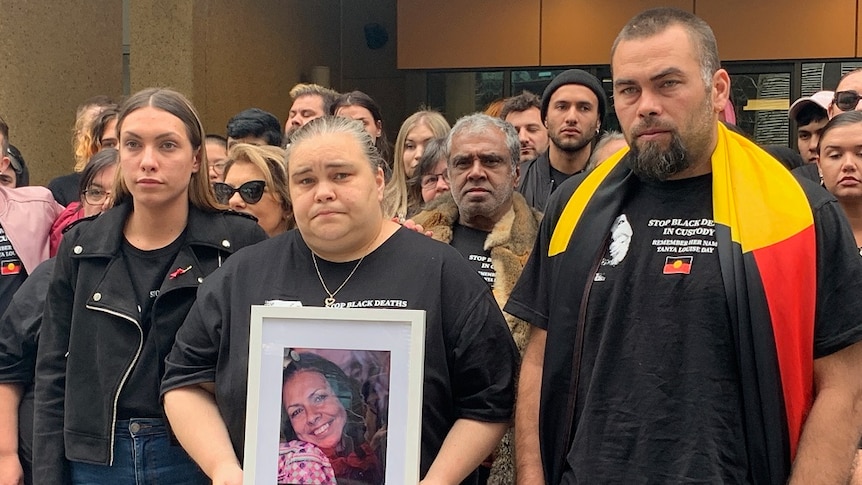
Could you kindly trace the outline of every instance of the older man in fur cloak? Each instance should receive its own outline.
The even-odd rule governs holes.
[[[433,238],[451,245],[456,248],[488,283],[500,307],[504,306],[533,248],[542,214],[529,206],[523,196],[515,191],[518,182],[519,140],[513,127],[499,119],[480,114],[474,114],[460,118],[447,137],[448,170],[451,192],[435,199],[413,219],[433,234]],[[512,432],[511,428],[496,450],[488,485],[515,484]],[[529,338],[530,326],[524,321],[507,314],[506,319],[518,349],[522,353]]]

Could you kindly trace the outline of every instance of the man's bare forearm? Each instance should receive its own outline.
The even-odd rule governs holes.
[[[544,475],[539,446],[539,408],[544,355],[547,331],[533,327],[530,339],[526,347],[520,372],[516,405],[515,436],[517,480],[519,484],[539,485],[544,484]]]
[[[815,384],[815,400],[804,425],[789,484],[799,485],[848,483],[862,430],[862,419],[860,406],[862,397],[862,385],[858,376],[858,369],[862,367],[862,341],[826,357],[814,361]]]

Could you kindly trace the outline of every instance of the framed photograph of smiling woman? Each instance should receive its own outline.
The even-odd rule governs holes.
[[[324,484],[347,483],[358,485],[418,483],[419,470],[425,314],[418,310],[342,309],[282,306],[252,306],[251,318],[248,393],[243,482],[247,484]]]

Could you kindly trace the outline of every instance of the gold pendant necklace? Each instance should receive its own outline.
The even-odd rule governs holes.
[[[325,307],[332,307],[335,302],[335,296],[346,284],[354,274],[364,259],[364,256],[361,257],[353,269],[347,277],[335,291],[331,292],[329,290],[325,283],[318,266],[315,253],[312,250],[312,259],[318,277],[325,291],[329,296],[324,301]]]

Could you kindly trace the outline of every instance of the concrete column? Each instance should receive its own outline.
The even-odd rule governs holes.
[[[189,97],[199,112],[207,132],[224,134],[226,121],[239,111],[251,107],[257,107],[271,112],[283,122],[291,104],[287,91],[307,74],[311,66],[330,66],[333,83],[340,79],[339,0],[258,0],[243,2],[228,0],[130,0],[130,71],[132,92],[152,86],[173,87]]]
[[[20,149],[30,169],[32,185],[43,184],[55,176],[71,172],[74,165],[71,137],[77,104],[92,96],[102,94],[117,98],[122,94],[122,2],[115,0],[0,0],[0,113],[10,126],[10,141]]]
[[[198,42],[195,38],[196,11],[206,10],[208,2],[196,2],[192,0],[131,0],[129,15],[130,73],[130,93],[154,86],[171,87],[192,98],[196,96],[194,73],[195,61],[206,60],[195,56],[195,49]]]

